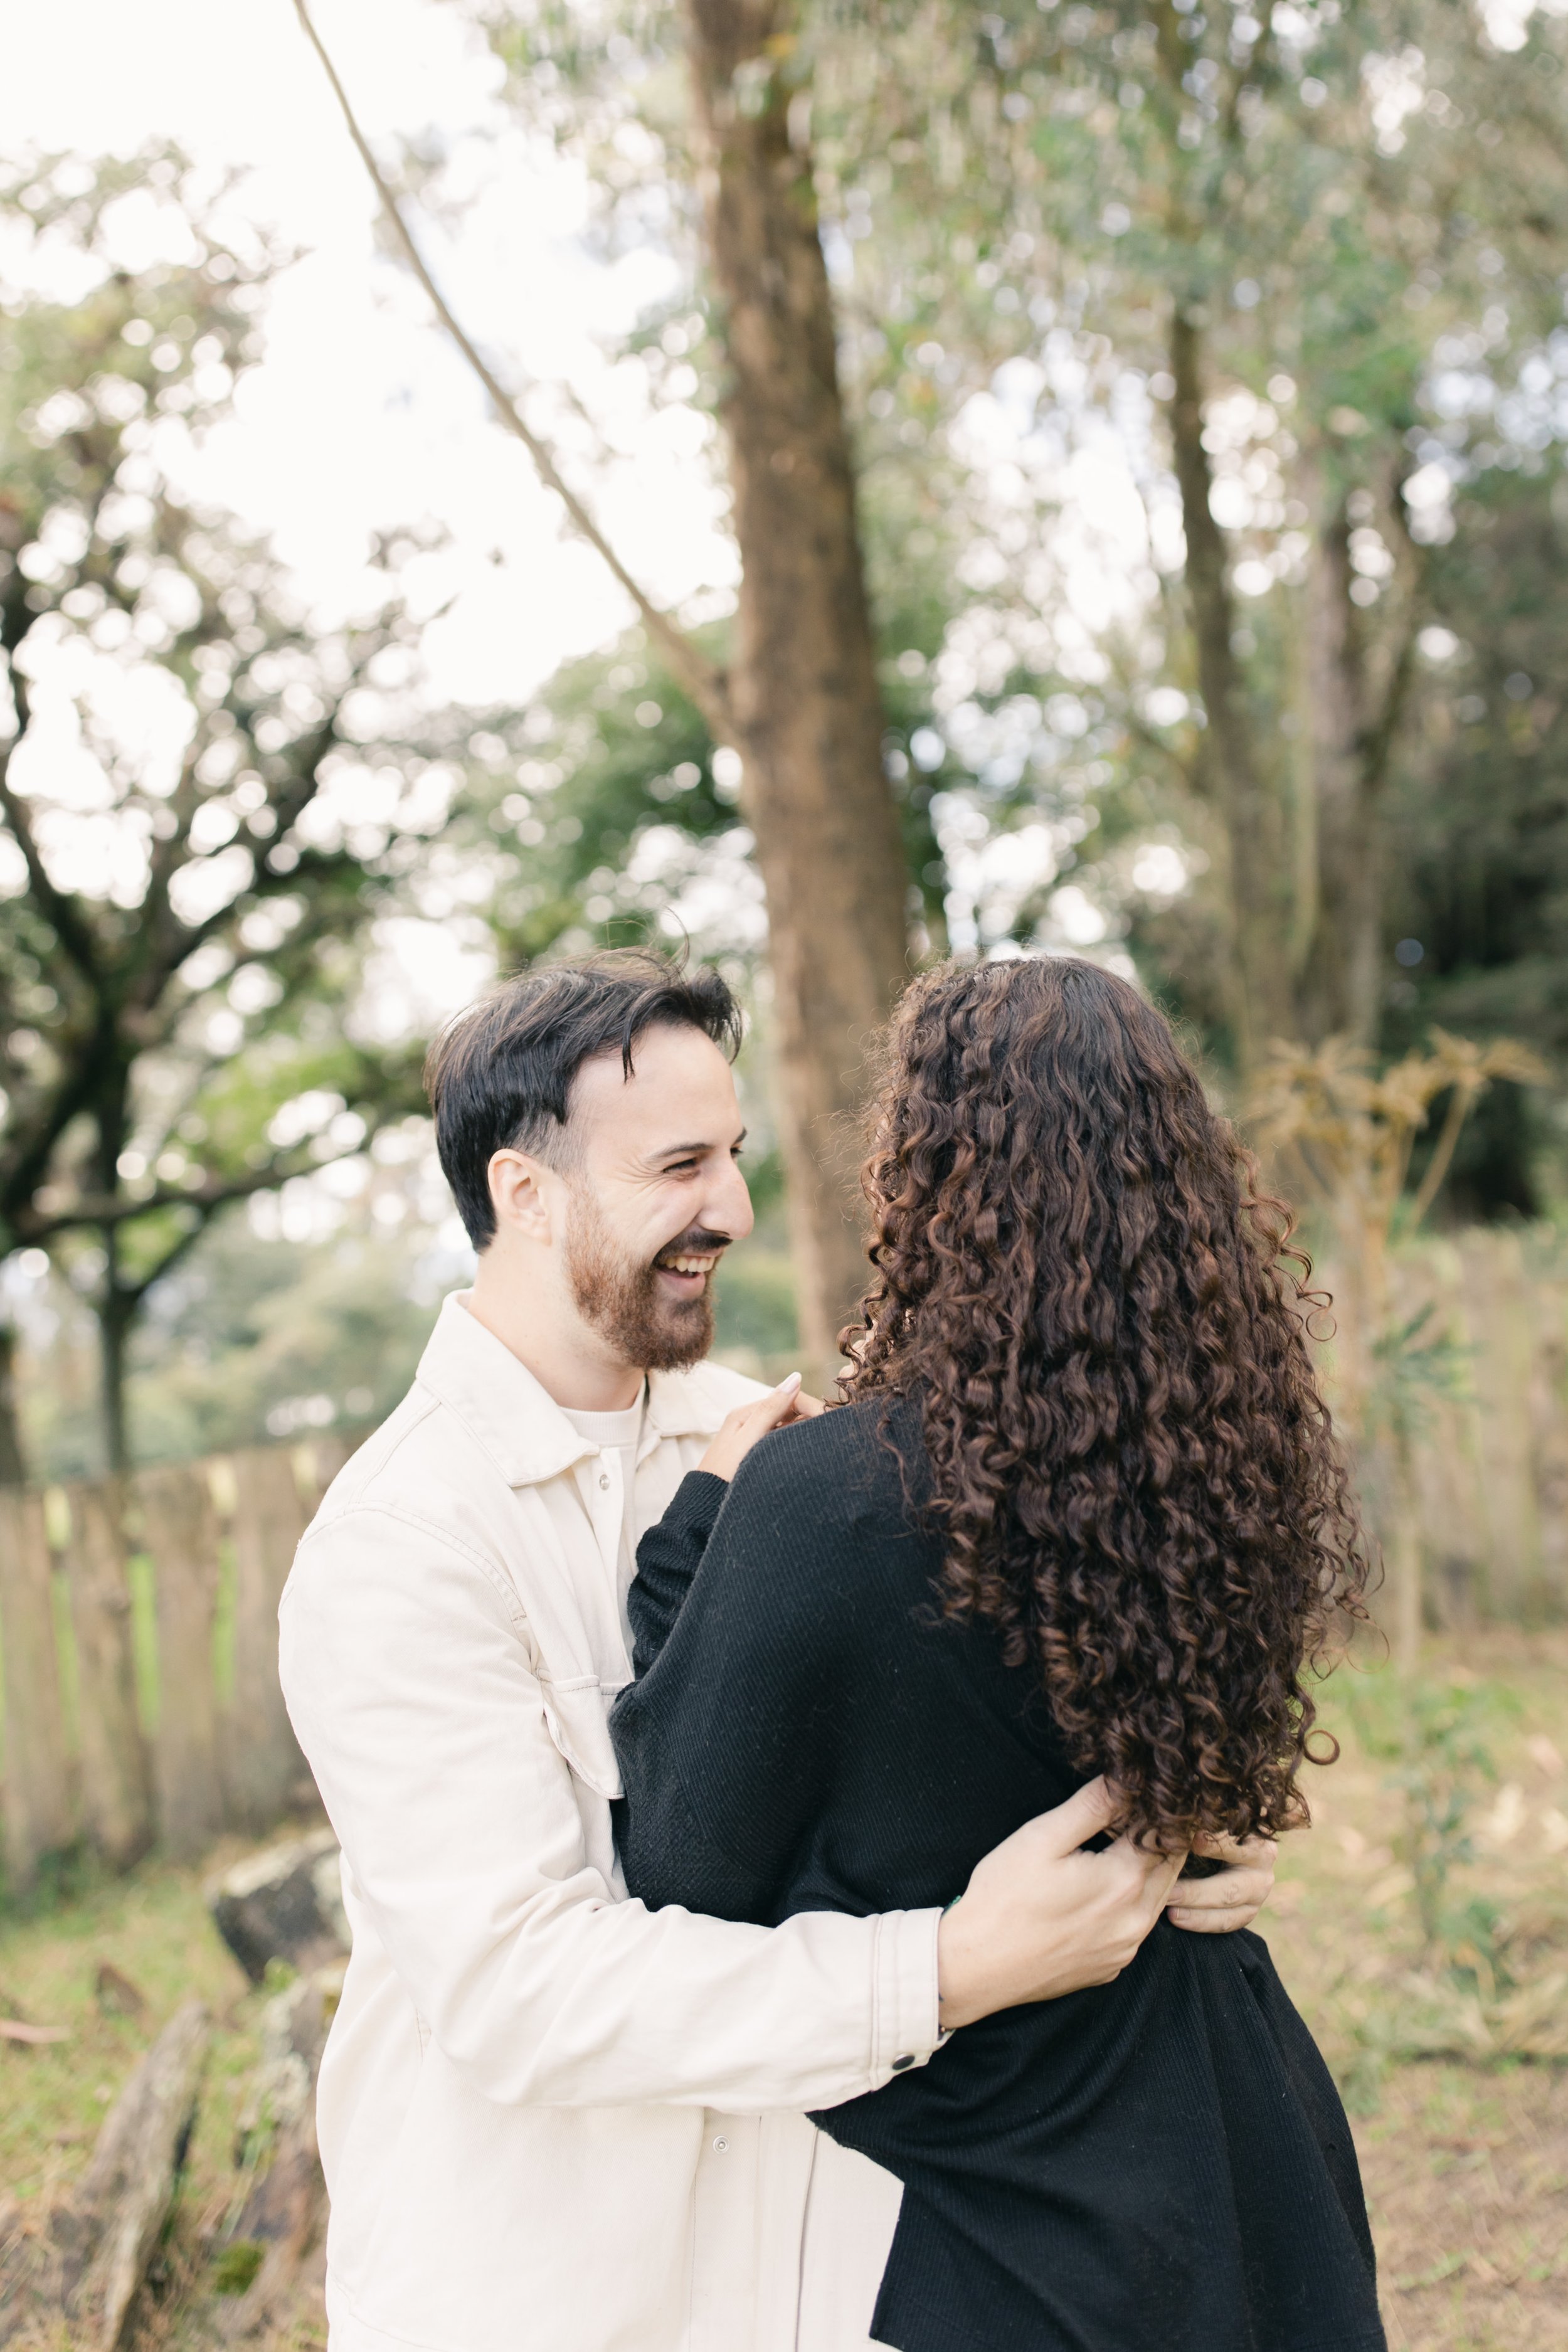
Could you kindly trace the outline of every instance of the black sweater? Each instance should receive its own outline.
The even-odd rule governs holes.
[[[1001,2013],[959,2032],[921,2067],[814,2119],[906,2183],[901,2212],[873,2325],[874,2340],[910,2352],[1382,2352],[1372,2249],[1351,2135],[1331,2079],[1257,1935],[1193,1936],[1163,1921],[1113,1983]],[[942,1549],[906,1504],[898,1464],[864,1404],[771,1435],[745,1459],[732,1485],[693,1473],[641,1545],[630,1602],[637,1676],[610,1719],[626,1787],[616,1825],[629,1889],[649,1902],[767,1924],[807,1909],[871,1912],[948,1904],[986,1851],[1078,1786],[1033,1670],[1008,1668],[992,1627],[943,1622],[932,1603]],[[900,1409],[899,1442],[918,1455],[918,1417]]]

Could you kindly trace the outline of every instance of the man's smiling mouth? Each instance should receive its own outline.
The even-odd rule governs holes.
[[[706,1278],[719,1263],[719,1252],[708,1254],[665,1255],[655,1261],[657,1270],[688,1278]]]

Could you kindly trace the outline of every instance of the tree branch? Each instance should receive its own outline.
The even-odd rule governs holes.
[[[56,888],[46,870],[24,804],[11,788],[8,772],[12,754],[24,739],[27,722],[26,697],[21,679],[12,677],[19,724],[16,735],[0,756],[0,809],[17,843],[26,865],[34,898],[60,941],[60,946],[95,992],[102,982],[99,950],[72,898]]]
[[[35,1109],[23,1146],[0,1165],[0,1252],[13,1245],[3,1239],[6,1225],[19,1232],[17,1221],[44,1176],[56,1144],[75,1118],[92,1104],[100,1076],[100,1066],[86,1047],[73,1055],[61,1057],[62,1076]]]
[[[125,1201],[112,1195],[83,1195],[65,1212],[47,1216],[19,1213],[12,1222],[20,1240],[33,1246],[68,1231],[121,1225],[161,1210],[174,1207],[194,1209],[204,1220],[218,1208],[361,1153],[374,1129],[367,1123],[366,1135],[352,1147],[325,1160],[301,1159],[297,1153],[281,1155],[242,1177],[211,1181],[195,1188],[163,1187],[140,1200]]]
[[[1401,484],[1396,482],[1388,499],[1392,517],[1401,533],[1409,561],[1409,576],[1405,583],[1405,610],[1378,709],[1363,730],[1358,744],[1363,767],[1363,788],[1369,799],[1375,799],[1385,783],[1395,740],[1414,677],[1415,658],[1429,562],[1426,550],[1417,548],[1411,536]]]
[[[1119,714],[1120,722],[1129,736],[1151,754],[1158,758],[1173,770],[1185,790],[1195,799],[1201,798],[1201,782],[1197,761],[1186,758],[1153,727],[1141,719],[1131,708],[1130,698]]]
[[[695,646],[670,617],[656,605],[626,569],[584,505],[564,480],[550,446],[532,431],[447,303],[420,253],[394,194],[356,118],[348,97],[304,0],[293,0],[298,18],[327,76],[352,139],[374,184],[389,224],[440,322],[489,394],[500,423],[524,446],[542,482],[559,498],[574,527],[599,556],[634,604],[647,629],[720,740],[732,739],[736,730],[725,677]]]
[[[1414,673],[1417,627],[1413,620],[1404,628],[1380,709],[1361,740],[1364,789],[1370,800],[1377,797],[1386,781],[1393,750]]]
[[[1412,1234],[1420,1226],[1437,1194],[1451,1164],[1461,1131],[1479,1089],[1456,1082],[1450,1090],[1446,1117],[1432,1156],[1409,1210],[1406,1232]]]
[[[194,1246],[206,1230],[220,1203],[216,1202],[201,1212],[163,1254],[153,1267],[132,1283],[117,1285],[117,1295],[133,1313],[139,1309],[149,1290],[168,1273]]]

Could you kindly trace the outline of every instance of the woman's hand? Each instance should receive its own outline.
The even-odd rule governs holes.
[[[801,1374],[792,1373],[771,1392],[729,1412],[698,1465],[699,1469],[727,1481],[732,1478],[742,1460],[763,1436],[790,1422],[814,1417],[825,1410],[822,1401],[801,1391]]]
[[[1217,1934],[1249,1926],[1272,1893],[1277,1850],[1273,1841],[1257,1836],[1239,1842],[1226,1836],[1201,1834],[1194,1842],[1193,1852],[1227,1865],[1208,1877],[1178,1880],[1165,1913],[1173,1925],[1192,1932]]]

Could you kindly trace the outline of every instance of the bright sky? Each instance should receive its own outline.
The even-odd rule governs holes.
[[[191,486],[272,530],[280,552],[326,607],[350,599],[372,530],[435,516],[454,540],[444,592],[459,599],[429,642],[435,691],[472,701],[523,697],[565,656],[604,641],[627,615],[596,558],[560,531],[554,501],[537,488],[523,452],[488,419],[483,395],[432,324],[419,290],[373,252],[374,195],[289,0],[58,0],[48,8],[0,0],[0,151],[132,152],[152,138],[174,137],[201,163],[246,168],[238,205],[306,254],[280,283],[267,319],[268,358],[242,389],[237,416],[199,455]],[[605,348],[670,285],[668,262],[648,252],[604,267],[584,248],[584,190],[574,167],[506,135],[499,147],[472,134],[501,127],[497,68],[454,9],[435,0],[319,0],[315,16],[370,135],[391,158],[395,139],[432,131],[460,146],[479,192],[453,247],[427,222],[423,245],[464,320],[515,381],[568,381],[627,461],[580,472],[630,565],[670,603],[733,580],[733,559],[701,450],[705,422],[687,410],[650,415],[638,365],[609,366]],[[539,393],[531,418],[548,422],[554,404]]]

